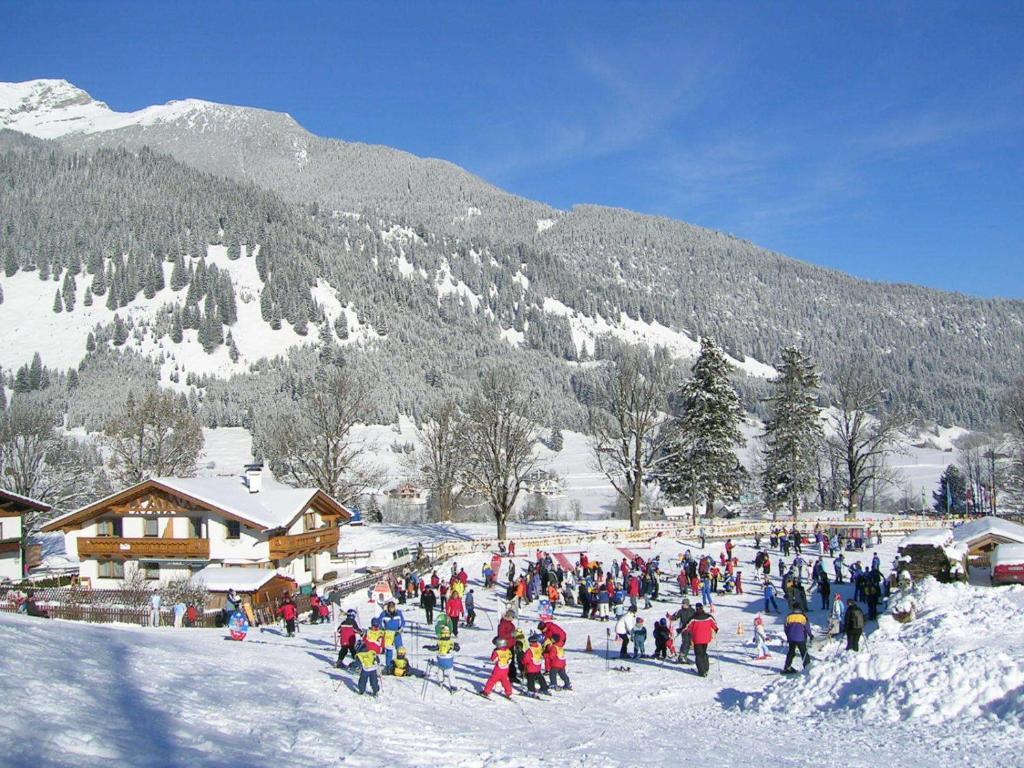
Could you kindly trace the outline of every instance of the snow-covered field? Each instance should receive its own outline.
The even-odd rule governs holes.
[[[83,625],[0,614],[0,742],[5,745],[0,764],[12,766],[198,766],[251,765],[582,766],[663,765],[880,766],[961,766],[968,754],[998,766],[1021,765],[1020,744],[1024,742],[1024,589],[924,586],[917,595],[919,619],[905,626],[884,617],[856,657],[831,647],[815,652],[822,660],[805,675],[782,679],[778,645],[769,662],[755,662],[749,643],[753,618],[761,605],[757,594],[718,597],[715,610],[722,631],[712,647],[712,675],[702,680],[688,667],[642,659],[606,664],[604,652],[608,625],[577,618],[576,611],[561,611],[555,618],[568,632],[568,668],[575,690],[557,692],[548,700],[485,701],[471,693],[485,681],[499,602],[477,579],[487,554],[465,559],[478,600],[477,628],[460,630],[455,695],[417,679],[384,678],[380,699],[357,696],[354,677],[331,666],[335,655],[331,627],[305,625],[289,640],[277,626],[254,630],[243,643],[230,642],[221,630],[185,630]],[[405,606],[412,628],[405,636],[414,667],[425,670],[429,656],[422,610]],[[691,543],[663,539],[631,548],[643,557],[660,552],[665,569]],[[640,613],[649,625],[679,604],[678,589],[666,579],[661,602]],[[607,562],[623,553],[609,544],[597,544],[589,553]],[[344,604],[358,609],[365,625],[372,613],[363,596],[353,596]],[[536,624],[536,609],[524,608],[520,622],[527,630]],[[811,619],[820,627],[825,616],[813,594]],[[895,539],[880,546],[883,563],[891,562]],[[769,631],[780,632],[781,618],[770,616]],[[753,551],[741,547],[741,560],[750,561]],[[584,651],[589,637],[596,652]]]

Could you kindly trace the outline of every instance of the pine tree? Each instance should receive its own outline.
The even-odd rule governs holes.
[[[663,489],[671,496],[678,498],[688,495],[696,510],[696,499],[701,496],[705,502],[705,515],[714,516],[714,501],[738,498],[745,473],[733,450],[745,443],[740,427],[743,419],[743,411],[737,394],[730,381],[731,368],[722,349],[710,338],[702,337],[700,351],[689,381],[684,384],[677,399],[680,413],[672,425],[672,436],[666,449],[669,457],[658,469],[657,475]]]
[[[564,439],[561,428],[555,427],[551,432],[549,440],[549,446],[552,451],[559,452],[564,448]]]
[[[115,346],[121,346],[127,341],[128,335],[128,328],[120,316],[115,314],[114,319],[114,325],[113,342]]]
[[[93,294],[92,290],[87,289],[84,294],[83,302],[84,306],[89,307],[93,306]]]
[[[60,290],[55,291],[55,296],[52,308],[54,313],[61,313],[63,310],[63,303]]]
[[[0,305],[2,305],[4,300],[4,297],[2,285],[0,285]]]
[[[72,273],[69,268],[66,274],[62,285],[61,292],[64,304],[68,312],[73,311],[76,301],[76,292],[77,288],[76,281]]]
[[[817,400],[819,378],[812,363],[796,347],[788,347],[782,351],[782,363],[766,402],[768,412],[763,439],[764,468],[761,479],[765,500],[770,509],[775,510],[779,504],[789,504],[792,516],[796,520],[801,497],[815,488],[818,451],[824,437]]]
[[[29,370],[28,377],[29,389],[34,391],[42,388],[43,378],[43,366],[40,353],[36,352],[33,356]]]
[[[87,352],[94,352],[96,348],[96,343],[94,334],[91,332],[89,332],[86,342],[86,348]]]
[[[180,254],[175,258],[170,279],[170,286],[173,291],[177,291],[189,284],[189,273],[186,268],[183,256]]]
[[[170,337],[173,342],[177,344],[181,343],[183,339],[183,330],[181,314],[176,308],[172,316],[172,318]]]
[[[227,258],[231,260],[238,260],[241,256],[240,242],[236,237],[233,236],[229,238],[227,248]]]
[[[951,464],[944,471],[940,478],[938,489],[933,492],[933,506],[936,511],[941,514],[962,515],[967,513],[967,481],[957,465]]]
[[[347,317],[346,313],[343,310],[334,321],[334,330],[339,340],[344,341],[349,338],[349,331]]]

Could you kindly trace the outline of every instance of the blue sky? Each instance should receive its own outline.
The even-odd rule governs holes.
[[[0,2],[0,81],[62,76],[121,111],[188,96],[286,111],[316,134],[393,146],[452,161],[511,191],[565,208],[581,201],[620,206],[728,231],[789,255],[874,279],[913,282],[987,296],[1024,296],[1024,2],[912,3],[425,3],[206,3]]]

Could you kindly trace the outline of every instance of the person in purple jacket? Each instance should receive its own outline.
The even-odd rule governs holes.
[[[807,650],[807,643],[813,638],[813,634],[810,622],[806,614],[798,608],[793,608],[787,617],[785,623],[785,632],[789,647],[782,673],[787,674],[796,672],[792,666],[796,653],[799,652],[802,660],[802,668],[806,669],[810,663],[810,657]]]

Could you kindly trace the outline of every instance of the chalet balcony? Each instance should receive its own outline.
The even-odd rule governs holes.
[[[77,546],[79,559],[98,557],[153,558],[166,558],[171,559],[186,558],[209,559],[210,551],[210,544],[208,539],[193,538],[183,539],[149,537],[145,538],[92,537],[78,539]]]
[[[324,551],[332,548],[336,548],[339,541],[339,527],[326,527],[299,534],[273,537],[269,539],[270,559],[275,560],[288,559]]]

